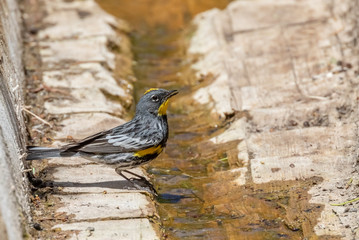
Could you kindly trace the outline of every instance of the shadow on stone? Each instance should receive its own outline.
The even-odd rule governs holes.
[[[134,190],[145,191],[150,193],[154,195],[158,195],[151,183],[142,181],[141,180],[133,179],[133,182],[136,182],[135,185],[131,182],[122,180],[116,181],[91,182],[90,183],[68,182],[47,182],[51,185],[55,187],[70,188],[100,188],[107,189],[128,190]]]

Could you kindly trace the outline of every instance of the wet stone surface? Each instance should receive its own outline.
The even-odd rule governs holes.
[[[155,234],[151,225],[147,220],[142,218],[142,219],[115,220],[98,221],[89,223],[90,222],[79,222],[68,224],[62,224],[56,225],[53,229],[55,233],[60,229],[62,229],[65,231],[75,231],[79,233],[68,238],[72,240],[83,239],[117,239],[121,240],[134,239],[144,239],[153,240],[158,239]]]

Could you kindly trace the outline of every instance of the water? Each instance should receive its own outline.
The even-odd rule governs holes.
[[[273,182],[259,185],[251,182],[250,170],[246,176],[247,182],[243,187],[233,183],[240,173],[234,170],[244,165],[238,157],[237,146],[239,141],[216,145],[212,144],[208,140],[222,132],[236,119],[247,116],[244,112],[225,119],[215,119],[210,116],[208,108],[193,101],[190,96],[195,90],[211,81],[212,76],[205,76],[200,80],[196,79],[194,73],[190,68],[191,61],[186,54],[186,48],[194,28],[188,24],[197,13],[216,7],[224,9],[230,1],[226,0],[131,0],[103,0],[98,2],[108,12],[129,22],[133,29],[130,34],[132,42],[135,61],[134,72],[138,80],[135,84],[135,99],[139,99],[147,88],[157,87],[180,90],[180,94],[173,98],[169,111],[170,135],[166,151],[146,168],[160,195],[156,200],[163,228],[163,239],[304,239],[318,239],[313,232],[313,228],[322,210],[322,206],[310,204],[307,191],[313,185],[318,183],[322,180],[315,178],[304,181]]]

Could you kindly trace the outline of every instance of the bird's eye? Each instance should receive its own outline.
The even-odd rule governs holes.
[[[158,96],[156,95],[152,95],[151,98],[153,102],[158,102],[159,100]]]

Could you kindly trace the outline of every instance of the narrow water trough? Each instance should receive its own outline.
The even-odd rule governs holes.
[[[107,0],[98,2],[105,10],[114,15],[126,19],[133,27],[131,34],[135,58],[134,69],[138,80],[135,85],[136,100],[149,87],[177,88],[181,93],[171,107],[169,116],[171,135],[166,151],[148,166],[147,170],[160,194],[157,205],[164,232],[162,237],[173,239],[351,239],[356,233],[355,214],[341,214],[341,207],[333,207],[330,203],[339,203],[355,197],[355,187],[350,184],[344,194],[338,187],[358,177],[355,167],[357,131],[356,88],[357,78],[352,67],[358,60],[350,42],[356,35],[349,31],[356,25],[350,25],[355,14],[346,8],[354,4],[352,0],[329,5],[322,2],[264,1],[235,1],[230,4],[226,1],[134,1],[130,3]],[[333,19],[340,19],[342,24],[348,24],[346,29],[341,29]],[[337,166],[331,171],[326,171],[331,166]]]

